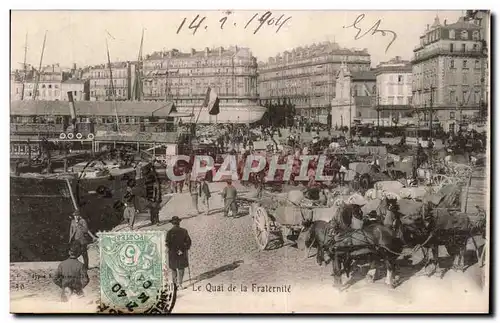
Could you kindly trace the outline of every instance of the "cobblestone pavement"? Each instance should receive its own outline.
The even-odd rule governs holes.
[[[184,218],[180,225],[189,231],[193,241],[190,257],[190,271],[185,276],[187,289],[180,291],[174,312],[287,312],[293,310],[299,312],[346,312],[359,310],[384,312],[422,310],[431,311],[478,311],[487,309],[487,304],[480,289],[481,281],[480,269],[475,265],[463,273],[448,272],[444,278],[417,276],[412,267],[401,267],[402,284],[395,289],[388,288],[381,279],[372,284],[363,281],[364,273],[361,269],[353,277],[353,285],[341,293],[332,287],[331,267],[317,266],[314,256],[304,260],[304,254],[289,244],[275,250],[259,251],[252,231],[252,219],[243,211],[235,218],[225,218],[222,214],[222,200],[218,194],[224,183],[211,184],[212,195],[210,215],[196,214],[189,193],[174,194],[160,213],[161,226],[150,226],[146,215],[141,215],[137,226],[139,230],[167,230],[172,226],[166,222],[174,215]],[[48,311],[94,311],[99,292],[98,269],[90,269],[91,282],[85,290],[86,296],[72,303],[62,304],[58,302],[59,290],[51,281],[50,274],[57,268],[57,263],[12,264],[11,272],[11,310],[35,308]],[[252,284],[279,286],[290,286],[290,292],[276,293],[257,292]],[[90,249],[91,267],[98,266],[97,249]],[[228,291],[230,283],[237,288],[233,293]],[[247,292],[240,292],[242,284],[248,288]],[[243,194],[244,188],[238,187],[239,193]],[[225,291],[214,291],[217,287]]]

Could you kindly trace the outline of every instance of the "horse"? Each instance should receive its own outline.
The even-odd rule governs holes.
[[[380,259],[384,259],[387,270],[387,283],[394,286],[393,275],[395,271],[395,260],[402,249],[402,245],[392,231],[377,223],[370,223],[358,229],[353,229],[353,218],[362,221],[362,213],[359,205],[341,203],[334,216],[331,221],[328,222],[321,220],[304,219],[303,224],[304,229],[307,233],[305,244],[307,248],[315,247],[317,250],[316,260],[319,265],[327,264],[333,259],[334,261],[332,271],[336,284],[339,282],[342,266],[345,272],[349,277],[352,260],[357,260],[368,257],[370,264],[370,269],[367,275],[367,280],[374,281],[376,266],[376,261]],[[352,252],[341,245],[349,240],[348,246],[355,246]],[[325,251],[329,257],[329,261],[325,261]],[[386,251],[379,251],[383,249]]]
[[[323,262],[327,263],[324,258],[324,249],[332,231],[337,230],[348,230],[351,226],[353,217],[359,218],[360,207],[356,205],[347,204],[342,201],[335,206],[332,205],[336,202],[329,201],[326,205],[330,205],[331,209],[335,214],[329,222],[322,220],[315,220],[312,216],[304,218],[302,222],[303,231],[307,233],[305,241],[306,248],[316,247],[317,251],[317,263],[321,266]],[[332,194],[326,198],[331,200],[334,196]]]
[[[440,207],[435,207],[431,201],[423,202],[417,202],[409,200],[397,200],[389,198],[384,198],[377,209],[378,221],[383,223],[388,228],[392,229],[405,246],[412,247],[420,246],[424,254],[425,267],[432,266],[428,276],[441,271],[438,260],[438,249],[440,245],[444,245],[451,256],[455,258],[452,268],[456,270],[464,270],[464,257],[466,249],[467,240],[472,237],[472,232],[481,232],[481,228],[474,227],[468,215],[459,213],[452,213],[448,209]]]
[[[420,227],[421,234],[419,238],[421,240],[427,236],[426,242],[422,243],[426,256],[426,266],[432,265],[429,276],[435,273],[440,273],[442,277],[448,269],[446,268],[442,269],[438,260],[438,249],[440,245],[444,245],[448,253],[453,259],[452,269],[458,271],[465,271],[465,255],[467,242],[470,238],[475,245],[474,234],[484,233],[485,225],[485,221],[478,221],[474,224],[468,214],[451,212],[445,208],[436,208],[430,203],[424,204],[423,219],[416,222]],[[479,261],[479,249],[476,245],[476,252]],[[407,224],[409,219],[403,219]]]
[[[334,285],[337,286],[341,285],[341,275],[344,271],[349,278],[352,262],[367,260],[370,264],[370,269],[366,276],[369,281],[373,282],[375,277],[376,261],[383,259],[387,271],[385,283],[394,288],[395,286],[396,260],[404,248],[401,240],[395,236],[392,230],[378,223],[374,223],[363,227],[362,229],[347,231],[330,239],[326,244],[326,251],[331,259],[333,259],[333,267]]]

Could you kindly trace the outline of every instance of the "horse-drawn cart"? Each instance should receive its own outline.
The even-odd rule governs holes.
[[[329,221],[332,215],[332,209],[324,206],[318,206],[309,200],[301,203],[298,201],[304,201],[303,194],[301,191],[293,191],[288,193],[272,194],[266,194],[260,199],[255,201],[250,207],[250,211],[253,221],[253,229],[257,244],[260,250],[266,250],[278,248],[284,245],[285,239],[295,243],[303,229],[303,222],[314,218],[315,220],[322,219]]]

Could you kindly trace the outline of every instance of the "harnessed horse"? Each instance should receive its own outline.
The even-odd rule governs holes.
[[[316,246],[318,250],[317,257],[318,264],[322,264],[325,252],[328,254],[330,259],[333,260],[332,267],[334,282],[337,286],[341,284],[341,274],[344,273],[349,277],[351,269],[353,261],[368,260],[371,266],[371,273],[375,268],[376,261],[382,259],[386,265],[387,273],[386,284],[394,286],[395,261],[402,249],[403,245],[401,240],[395,236],[392,230],[378,223],[369,224],[364,226],[360,229],[352,229],[353,218],[360,220],[363,216],[359,205],[355,205],[341,204],[335,215],[330,222],[322,221],[304,221],[304,227],[308,229],[308,236],[306,240],[306,246]],[[369,272],[368,278],[372,280],[374,275]]]

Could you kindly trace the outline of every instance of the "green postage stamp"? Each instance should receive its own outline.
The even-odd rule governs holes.
[[[100,304],[97,312],[104,313],[162,314],[170,312],[175,303],[175,288],[168,281],[166,266],[165,233],[161,231],[144,231],[142,232],[108,232],[99,234],[100,258]]]

